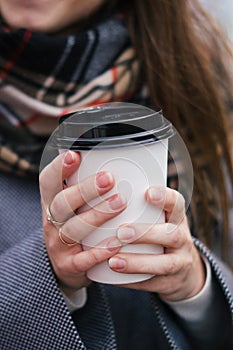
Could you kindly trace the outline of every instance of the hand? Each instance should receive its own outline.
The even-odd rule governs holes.
[[[46,246],[50,260],[61,287],[67,292],[67,290],[76,290],[90,283],[86,276],[86,271],[95,265],[109,258],[118,252],[121,244],[115,237],[110,238],[103,242],[101,242],[99,247],[92,248],[87,251],[83,251],[81,244],[77,243],[98,226],[122,212],[126,207],[126,203],[119,195],[114,195],[99,203],[94,207],[88,210],[78,213],[78,209],[82,209],[85,204],[91,200],[106,193],[114,187],[114,180],[110,173],[103,172],[89,177],[76,185],[64,189],[64,180],[72,174],[78,167],[80,163],[80,154],[69,151],[60,155],[49,164],[40,174],[40,187],[42,202],[44,237]],[[48,208],[54,220],[65,224],[60,225],[55,225],[47,220],[46,208]],[[59,236],[59,228],[62,228],[62,237],[65,242],[75,245],[68,246],[62,242]]]
[[[205,280],[205,270],[200,256],[193,243],[186,217],[184,199],[181,194],[174,190],[152,187],[146,192],[146,199],[153,205],[165,211],[166,221],[164,224],[156,224],[152,225],[142,224],[125,225],[119,228],[118,233],[118,238],[124,243],[133,243],[158,244],[164,246],[164,254],[156,255],[143,254],[121,253],[117,254],[109,260],[109,264],[112,269],[118,272],[125,273],[143,273],[155,275],[150,279],[142,282],[124,285],[124,287],[150,291],[159,293],[160,297],[169,301],[176,301],[189,298],[197,294],[203,287]]]

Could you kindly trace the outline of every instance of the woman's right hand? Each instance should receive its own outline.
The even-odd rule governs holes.
[[[82,212],[82,207],[91,200],[106,193],[112,189],[114,185],[114,180],[110,173],[103,172],[89,177],[76,185],[64,188],[64,180],[70,176],[78,167],[81,161],[79,153],[69,151],[59,155],[48,165],[43,170],[40,175],[40,186],[43,220],[44,238],[48,254],[55,273],[58,279],[61,289],[73,291],[77,290],[85,286],[90,282],[86,275],[87,270],[99,263],[108,259],[119,251],[121,243],[114,236],[100,243],[98,247],[93,247],[88,250],[84,251],[81,244],[79,242],[92,231],[96,228],[123,211],[126,207],[126,201],[118,195],[114,195],[107,198],[88,210]],[[57,225],[48,220],[48,214],[48,207],[53,219],[59,222],[65,222],[61,225]],[[59,231],[60,227],[62,231],[62,238],[69,243],[78,242],[73,245],[66,245],[59,237]]]

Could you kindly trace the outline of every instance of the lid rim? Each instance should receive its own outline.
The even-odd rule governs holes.
[[[151,135],[151,137],[138,140],[134,137],[129,138],[120,140],[118,139],[118,142],[113,142],[117,140],[109,139],[104,141],[96,139],[67,139],[65,138],[61,139],[57,138],[56,147],[62,149],[67,148],[65,149],[78,150],[93,150],[97,149],[99,150],[103,149],[107,149],[123,147],[127,147],[145,145],[149,145],[153,143],[160,142],[164,140],[167,140],[175,135],[174,130],[172,133],[160,135],[159,137],[155,137],[155,135]],[[125,140],[127,142],[120,142]],[[76,143],[76,145],[73,144]]]
[[[81,140],[82,142],[85,140],[89,142],[95,142],[98,140],[99,142],[125,140],[135,138],[146,137],[150,135],[153,135],[158,138],[162,139],[163,138],[167,138],[170,133],[172,137],[173,131],[172,126],[167,124],[166,127],[160,129],[156,129],[144,131],[139,133],[125,134],[126,135],[112,136],[99,137],[91,138],[74,137],[64,136],[57,136],[57,139],[61,139],[68,140],[76,142],[76,141]]]
[[[133,117],[130,119],[121,119],[120,122],[123,123],[130,123],[130,121],[134,122],[135,121],[142,120],[146,118],[150,117],[154,115],[161,114],[159,115],[163,116],[161,110],[157,111],[156,113],[156,111],[150,114],[145,115],[143,116]],[[98,119],[95,123],[96,126],[106,124],[112,124],[116,123],[116,120],[105,120],[105,123],[103,123],[103,120],[98,121]],[[68,121],[68,118],[66,119],[60,124],[61,126],[64,121],[66,124],[67,125],[77,125],[77,122],[72,120]],[[79,121],[78,124],[81,125],[92,125],[93,127],[93,121],[87,122],[89,121]],[[78,116],[79,113],[77,112],[73,113],[72,113],[69,118],[73,117]]]
[[[103,148],[100,145],[108,143],[109,147],[120,147],[121,145],[130,144],[133,139],[135,144],[149,143],[151,139],[155,142],[171,137],[174,133],[172,124],[164,117],[161,109],[157,110],[152,109],[145,106],[126,102],[109,103],[82,109],[70,114],[64,115],[60,120],[57,136],[57,144],[67,147],[75,143],[77,148],[86,144],[89,148],[94,147],[99,143],[99,148]]]

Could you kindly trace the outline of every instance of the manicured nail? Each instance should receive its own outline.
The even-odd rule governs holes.
[[[65,156],[64,163],[67,165],[71,165],[75,160],[75,156],[73,152],[69,151],[68,151]]]
[[[109,205],[111,210],[116,211],[120,210],[121,208],[122,210],[126,203],[126,202],[125,198],[124,198],[118,194],[117,194],[113,196],[108,200]]]
[[[119,248],[121,245],[120,241],[116,238],[112,238],[112,239],[108,241],[106,246],[109,251],[111,252]]]
[[[101,188],[99,189],[105,188],[109,186],[113,183],[113,177],[111,173],[107,172],[101,172],[96,175],[96,183],[97,187]]]
[[[126,266],[126,261],[120,258],[114,257],[113,257],[109,259],[109,264],[110,268],[114,269],[115,270],[123,270]]]
[[[160,202],[164,200],[164,195],[165,189],[163,188],[157,187],[159,188],[151,187],[148,191],[148,195],[151,201],[152,200],[154,202]]]
[[[118,228],[117,232],[117,236],[120,241],[124,242],[128,242],[132,240],[135,236],[135,231],[132,227],[126,226],[122,226]]]

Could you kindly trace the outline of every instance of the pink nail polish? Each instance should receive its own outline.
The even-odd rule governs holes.
[[[158,188],[151,187],[148,191],[148,195],[150,199],[151,200],[155,202],[159,202],[164,200],[164,189],[162,188]]]
[[[111,268],[115,270],[121,270],[125,268],[126,267],[126,263],[125,260],[121,259],[122,258],[113,257],[109,259],[109,264],[110,268]]]
[[[125,226],[121,226],[123,227],[119,227],[117,231],[117,236],[120,241],[124,242],[128,242],[132,240],[135,236],[135,230],[131,227]]]
[[[121,208],[122,210],[126,203],[126,200],[121,196],[117,194],[113,196],[109,199],[109,201],[108,202],[111,209],[111,210],[116,211],[120,210]]]
[[[96,183],[97,187],[102,188],[100,189],[105,188],[109,186],[113,183],[113,177],[111,173],[107,172],[101,172],[96,175]]]
[[[68,151],[65,156],[64,163],[67,165],[71,165],[75,160],[75,156],[73,152],[69,151]]]

